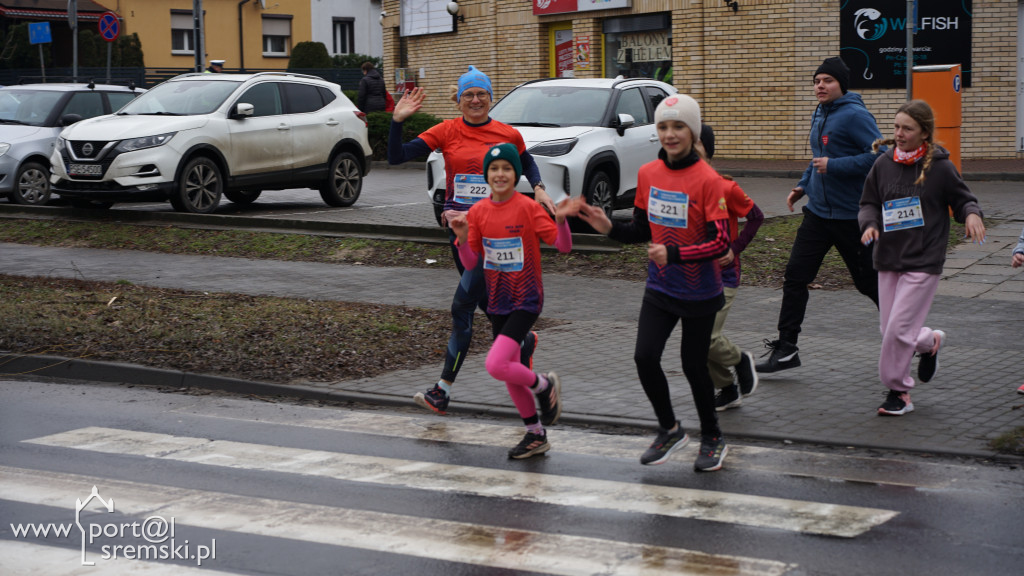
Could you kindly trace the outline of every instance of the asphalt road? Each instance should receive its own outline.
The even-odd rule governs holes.
[[[419,411],[356,405],[317,406],[149,388],[15,379],[0,382],[0,570],[5,574],[135,574],[191,574],[201,553],[203,573],[489,575],[506,574],[812,574],[816,575],[1017,574],[1024,561],[1019,516],[1024,500],[1024,479],[1019,470],[972,461],[873,454],[865,451],[774,445],[733,445],[724,471],[704,475],[691,471],[695,448],[689,445],[660,467],[640,467],[636,458],[650,440],[646,431],[551,428],[552,452],[527,461],[509,461],[504,452],[523,432],[515,422],[466,416],[442,418]],[[180,559],[131,560],[109,557],[110,550],[133,554],[148,543],[131,532],[155,517],[174,522],[176,543],[189,542]],[[22,533],[30,526],[70,525],[66,538]],[[94,485],[101,499],[114,501],[112,513],[90,497]],[[83,533],[86,557],[96,568],[81,568]],[[77,499],[87,503],[74,528]]]

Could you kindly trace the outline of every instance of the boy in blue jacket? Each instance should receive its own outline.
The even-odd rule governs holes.
[[[828,251],[835,246],[843,259],[858,290],[878,305],[877,275],[872,264],[872,251],[861,244],[857,218],[864,181],[877,156],[872,150],[872,143],[881,137],[875,118],[865,107],[859,94],[847,92],[850,70],[839,57],[829,57],[819,66],[813,77],[815,93],[819,103],[813,115],[810,136],[812,159],[798,184],[787,196],[787,207],[793,212],[795,203],[805,196],[809,200],[802,210],[803,219],[796,236],[785,272],[782,303],[778,322],[779,338],[773,341],[765,339],[768,359],[756,365],[756,372],[769,373],[800,366],[797,343],[809,296],[809,285],[813,282]]]

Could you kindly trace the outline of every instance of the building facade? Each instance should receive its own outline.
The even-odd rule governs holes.
[[[361,54],[376,57],[382,57],[382,42],[383,32],[382,27],[378,25],[380,13],[382,9],[381,0],[310,0],[312,17],[312,40],[324,43],[330,55]]]
[[[497,98],[525,80],[554,76],[596,77],[653,76],[671,65],[671,84],[699,100],[705,120],[716,128],[716,154],[722,157],[800,159],[807,158],[809,120],[816,104],[810,79],[823,58],[840,54],[853,70],[852,90],[861,94],[884,134],[890,134],[894,112],[907,97],[903,48],[906,0],[524,0],[518,1],[458,0],[458,16],[448,15],[443,0],[382,0],[383,57],[399,80],[424,86],[430,94],[423,110],[447,119],[457,114],[447,95],[470,63],[490,75]],[[1024,146],[1024,128],[1017,125],[1022,96],[1018,56],[1024,9],[1020,0],[923,0],[913,52],[915,64],[961,64],[964,74],[956,86],[962,105],[961,157],[971,159],[1020,157]],[[870,49],[857,47],[875,41]]]

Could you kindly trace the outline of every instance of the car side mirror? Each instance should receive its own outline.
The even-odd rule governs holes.
[[[625,130],[635,125],[635,120],[633,116],[629,114],[625,113],[618,114],[615,127],[619,135],[622,136]]]
[[[68,126],[78,122],[83,119],[82,115],[70,113],[72,114],[66,114],[61,117],[61,124],[64,126]]]
[[[253,116],[254,110],[254,105],[247,103],[237,103],[234,108],[234,112],[230,116],[231,119],[241,119]]]

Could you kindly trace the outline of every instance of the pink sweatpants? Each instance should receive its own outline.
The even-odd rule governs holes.
[[[520,362],[520,344],[509,337],[504,335],[498,335],[489,352],[485,364],[487,372],[496,379],[505,382],[510,395],[521,417],[525,419],[536,415],[537,411],[534,395],[530,388],[536,380],[534,372]]]
[[[934,344],[933,330],[924,325],[940,280],[940,275],[921,272],[902,272],[878,271],[880,322],[882,341],[879,362],[879,374],[881,382],[890,389],[901,392],[908,391],[914,387],[916,381],[909,375],[914,352],[929,353]]]

